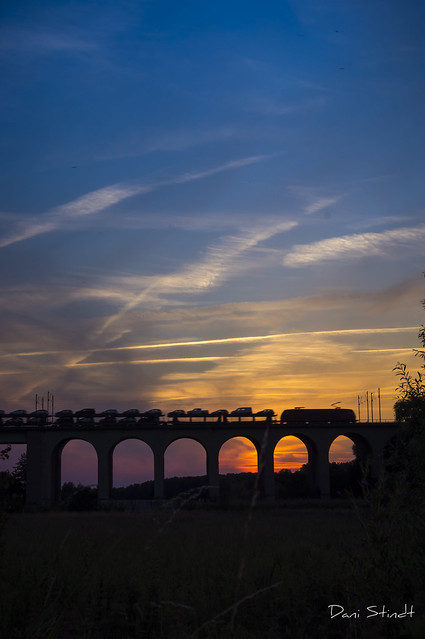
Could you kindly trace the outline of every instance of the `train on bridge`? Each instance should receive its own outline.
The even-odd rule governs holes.
[[[297,408],[284,410],[278,420],[274,409],[263,409],[254,413],[251,407],[239,407],[229,412],[226,408],[210,411],[198,407],[188,411],[178,409],[164,414],[161,409],[152,409],[142,412],[135,408],[120,412],[115,409],[108,409],[98,413],[94,408],[86,408],[75,411],[66,408],[51,415],[47,409],[37,409],[29,413],[25,410],[20,409],[7,413],[0,409],[0,427],[17,427],[32,426],[56,428],[80,427],[85,428],[108,427],[121,428],[152,426],[187,424],[192,422],[205,424],[233,422],[237,421],[265,423],[264,422],[286,425],[348,423],[356,423],[356,414],[350,409],[337,408],[327,409],[311,409]]]

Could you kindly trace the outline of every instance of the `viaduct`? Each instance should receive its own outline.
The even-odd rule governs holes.
[[[290,425],[276,421],[246,421],[218,423],[209,423],[204,420],[175,424],[165,423],[137,425],[107,425],[59,427],[51,424],[36,426],[25,425],[17,427],[2,426],[0,430],[0,444],[27,444],[27,492],[26,501],[28,506],[50,507],[59,501],[61,482],[61,456],[63,448],[69,441],[77,439],[89,442],[96,450],[98,467],[98,504],[109,504],[113,482],[113,451],[120,442],[130,439],[137,439],[146,443],[152,450],[154,461],[154,497],[161,500],[164,496],[164,457],[167,447],[176,440],[184,438],[193,439],[202,445],[206,453],[206,469],[210,499],[219,498],[219,453],[223,444],[234,437],[246,437],[256,448],[262,498],[270,500],[274,499],[274,452],[277,444],[284,437],[295,436],[305,444],[308,454],[310,481],[313,493],[322,498],[330,497],[329,451],[333,441],[341,435],[351,439],[357,448],[360,458],[369,460],[370,478],[378,478],[385,447],[398,432],[400,426],[396,423],[302,423]]]

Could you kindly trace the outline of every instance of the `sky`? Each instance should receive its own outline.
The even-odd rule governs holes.
[[[382,418],[391,419],[397,384],[393,369],[399,360],[416,369],[421,364],[412,353],[423,318],[425,227],[423,165],[425,157],[423,58],[424,2],[391,0],[203,1],[145,0],[141,1],[15,1],[2,3],[0,35],[1,112],[0,193],[0,341],[1,408],[33,410],[35,395],[55,394],[55,409],[93,407],[100,411],[109,408],[213,409],[252,406],[254,410],[338,405],[358,411],[357,398],[381,388]],[[242,469],[244,457],[234,442],[234,469]],[[77,466],[85,467],[83,451],[74,443]]]

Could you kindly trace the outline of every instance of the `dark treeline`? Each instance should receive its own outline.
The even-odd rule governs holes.
[[[0,472],[0,508],[9,512],[22,510],[25,502],[26,475],[26,457],[24,453],[13,470]],[[333,497],[343,497],[349,495],[360,496],[362,474],[360,464],[355,460],[347,463],[330,463],[331,493]],[[290,499],[317,496],[309,489],[309,479],[308,464],[297,471],[282,470],[275,474],[276,499]],[[256,486],[256,473],[232,473],[220,476],[220,503],[224,505],[251,499]],[[208,501],[208,476],[167,477],[164,482],[165,499],[171,499],[187,494],[189,501]],[[97,490],[89,486],[66,481],[61,488],[61,504],[71,510],[91,510],[97,507]],[[150,480],[142,483],[136,483],[123,487],[113,488],[111,497],[115,500],[149,500],[154,498],[154,481]]]
[[[0,511],[7,511],[11,512],[21,510],[25,503],[26,483],[26,455],[24,452],[15,465],[12,471],[7,470],[0,472]],[[0,459],[8,459],[11,446],[0,451]]]
[[[357,496],[361,494],[362,471],[359,463],[355,460],[345,463],[330,463],[330,472],[332,496],[341,497],[350,494]],[[308,465],[304,465],[300,470],[293,472],[285,469],[275,473],[276,499],[289,498],[314,497],[309,488],[309,478]],[[220,494],[222,500],[248,500],[252,498],[256,482],[256,474],[247,472],[220,475]],[[168,500],[188,491],[196,491],[207,487],[208,483],[207,476],[174,477],[165,479],[165,496]],[[113,499],[153,499],[153,480],[145,482],[113,489],[112,494]],[[205,491],[201,496],[207,495]]]
[[[361,483],[363,475],[360,464],[355,460],[345,463],[330,463],[331,491],[333,497],[341,498],[349,496],[360,496],[362,492]],[[256,473],[231,473],[220,476],[220,494],[219,503],[224,506],[237,502],[247,502],[252,499],[256,486]],[[173,499],[178,497],[187,498],[188,502],[203,502],[208,500],[208,483],[207,476],[187,476],[166,478],[164,482],[165,499]],[[293,472],[285,469],[275,473],[276,499],[296,499],[316,496],[309,490],[309,473],[308,465],[304,465],[300,470]],[[97,494],[96,489],[66,481],[62,486],[61,495],[62,503],[71,510],[89,510],[96,508]],[[154,496],[154,481],[150,480],[142,483],[136,483],[123,487],[117,487],[112,489],[112,498],[119,501],[124,500],[151,500]]]

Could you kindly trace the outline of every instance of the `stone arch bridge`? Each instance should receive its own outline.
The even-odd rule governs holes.
[[[167,424],[135,426],[122,425],[86,427],[82,426],[56,427],[52,425],[38,426],[2,427],[0,431],[0,444],[27,444],[27,505],[48,507],[58,502],[60,493],[61,473],[61,454],[64,447],[69,441],[78,439],[91,443],[97,453],[98,473],[98,498],[101,505],[109,503],[113,482],[113,451],[118,444],[129,439],[137,439],[147,444],[153,452],[154,464],[154,496],[158,499],[164,498],[164,457],[167,447],[178,439],[193,439],[202,445],[206,453],[206,469],[210,498],[219,497],[219,452],[224,443],[235,437],[245,437],[256,447],[261,493],[265,499],[274,499],[274,451],[279,441],[284,437],[293,436],[301,440],[307,448],[311,487],[316,495],[326,499],[330,496],[329,451],[334,440],[341,435],[351,439],[356,446],[360,458],[369,460],[371,478],[379,476],[385,446],[399,432],[399,423],[349,423],[283,424],[279,422],[242,421],[233,423],[215,423],[195,422],[175,425]]]

